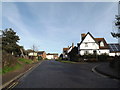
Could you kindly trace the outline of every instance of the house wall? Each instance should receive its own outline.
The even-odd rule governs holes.
[[[80,47],[80,49],[99,49],[99,46],[92,37],[88,34],[81,44]],[[87,43],[87,47],[86,45]]]
[[[84,55],[86,52],[86,50],[89,54],[93,54],[95,49],[97,54],[100,52],[98,52],[99,46],[89,34],[88,34],[84,40],[83,41],[78,48],[79,52],[80,55]]]
[[[109,53],[109,56],[116,56],[114,55],[120,56],[120,53]]]
[[[46,57],[46,53],[45,52],[42,54],[37,56],[41,56],[44,60]]]
[[[49,59],[54,59],[54,55],[46,55],[46,58]]]
[[[90,50],[86,49],[86,50],[80,50],[79,53],[81,55],[85,55],[87,50],[88,53],[89,54],[94,54],[94,50]],[[96,50],[96,53],[99,54],[99,50]]]
[[[110,50],[108,49],[100,49],[99,52],[99,54],[105,54],[105,53],[109,55]]]
[[[35,53],[32,52],[27,55],[32,56],[37,56],[37,53],[33,52]]]

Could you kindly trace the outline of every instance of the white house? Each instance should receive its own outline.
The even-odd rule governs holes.
[[[104,38],[94,38],[89,32],[86,34],[81,34],[81,38],[82,40],[78,45],[78,51],[80,55],[91,54],[97,54],[99,55],[104,54],[108,54],[109,56],[110,49],[109,51],[109,47]]]
[[[66,58],[68,58],[68,52],[69,54],[74,47],[74,43],[71,44],[73,45],[69,47],[68,45],[68,48],[63,48],[63,56],[64,60]]]
[[[46,56],[47,59],[58,59],[58,54],[56,53],[48,53]]]

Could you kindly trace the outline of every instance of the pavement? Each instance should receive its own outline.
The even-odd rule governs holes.
[[[96,66],[97,65],[102,64],[101,62],[93,63],[86,63],[78,64],[64,63],[52,60],[46,60],[48,61],[43,61],[41,64],[28,74],[23,77],[16,85],[14,88],[119,88],[119,81],[111,78],[103,77],[93,72],[92,73],[92,68]]]
[[[96,66],[95,70],[99,73],[104,75],[110,78],[116,79],[120,80],[120,71],[116,70],[117,69],[112,68],[109,66],[109,62],[106,62],[101,64],[97,66]]]
[[[11,84],[18,79],[28,72],[35,67],[39,65],[42,61],[41,61],[37,63],[24,65],[21,69],[17,70],[15,70],[4,75],[2,75],[2,88],[6,88],[9,87],[10,83]],[[0,86],[0,88],[1,88],[1,87]]]

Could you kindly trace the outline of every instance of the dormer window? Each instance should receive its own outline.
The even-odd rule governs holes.
[[[102,47],[104,47],[104,44],[102,40],[100,43],[101,48]]]

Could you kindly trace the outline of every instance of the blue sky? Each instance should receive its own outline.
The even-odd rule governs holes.
[[[38,50],[43,50],[47,52],[48,53],[53,53],[51,52],[57,53],[61,53],[63,47],[67,47],[71,45],[73,41],[76,46],[77,43],[81,41],[81,36],[80,38],[81,33],[85,33],[89,32],[95,37],[102,38],[104,37],[108,43],[116,43],[117,41],[116,39],[112,37],[110,33],[113,29],[113,23],[115,19],[115,16],[118,12],[117,8],[118,10],[117,3],[115,2],[22,2],[3,2],[2,5],[2,24],[3,24],[1,29],[12,28],[15,30],[20,37],[21,40],[19,42],[20,45],[24,46],[25,49],[29,49],[31,48],[33,44],[38,47]]]

